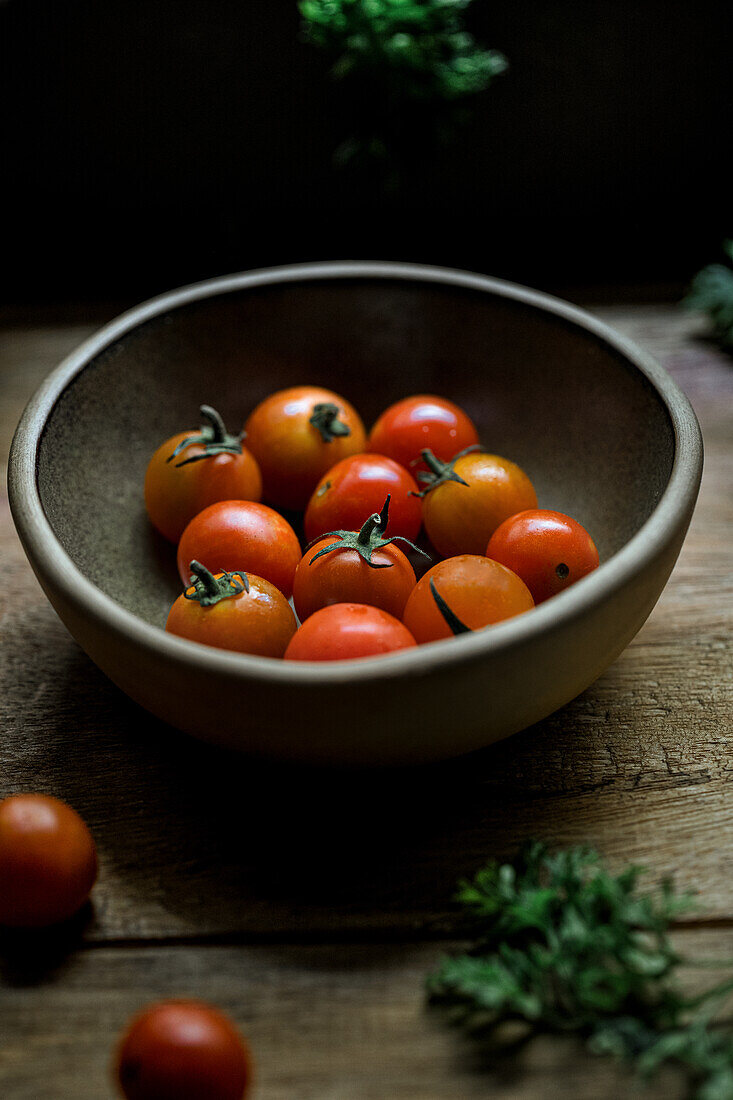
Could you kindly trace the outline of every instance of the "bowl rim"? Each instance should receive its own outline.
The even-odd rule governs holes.
[[[510,649],[543,632],[562,628],[594,605],[609,598],[665,549],[694,505],[702,470],[702,439],[696,416],[686,396],[658,363],[634,343],[591,314],[556,297],[497,278],[438,266],[389,261],[323,261],[277,266],[208,279],[157,295],[112,320],[83,342],[49,374],[26,406],[12,442],[8,470],[9,499],[15,524],[37,574],[95,622],[120,634],[142,651],[151,651],[192,672],[206,670],[224,677],[265,681],[272,683],[334,684],[418,675],[424,676],[441,667],[470,663]],[[495,625],[489,630],[435,642],[383,656],[340,662],[289,662],[220,650],[173,636],[122,607],[81,573],[58,539],[44,511],[37,482],[38,450],[47,420],[63,391],[94,358],[142,323],[196,301],[269,285],[351,279],[400,280],[476,290],[532,307],[582,329],[618,353],[649,382],[667,411],[674,432],[674,456],[670,478],[653,512],[628,542],[599,568],[562,593],[524,614]]]

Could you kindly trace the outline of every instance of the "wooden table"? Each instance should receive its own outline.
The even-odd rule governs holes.
[[[155,998],[189,994],[216,1002],[234,1017],[250,1040],[258,1065],[253,1100],[446,1100],[450,1098],[609,1098],[638,1092],[619,1072],[567,1042],[544,1038],[511,1060],[483,1064],[471,1046],[424,1007],[423,977],[450,943],[451,896],[455,882],[491,856],[509,854],[531,834],[555,843],[586,842],[597,845],[615,866],[632,859],[649,866],[651,879],[673,872],[679,886],[699,891],[699,910],[678,931],[682,948],[733,957],[733,710],[731,634],[733,599],[733,362],[697,336],[701,324],[670,305],[599,307],[595,311],[659,358],[690,396],[703,426],[707,462],[697,512],[675,573],[647,624],[615,665],[578,699],[544,722],[470,759],[411,773],[343,776],[262,766],[200,746],[143,714],[103,677],[70,638],[42,594],[18,545],[4,495],[0,503],[0,709],[0,796],[23,790],[44,790],[70,801],[89,823],[98,845],[102,870],[90,910],[60,934],[0,938],[0,1096],[5,1100],[100,1100],[114,1095],[107,1068],[116,1037],[131,1012]],[[0,314],[0,447],[5,460],[12,430],[26,400],[47,372],[94,327],[82,319],[10,316]],[[673,1077],[649,1097],[678,1095]]]

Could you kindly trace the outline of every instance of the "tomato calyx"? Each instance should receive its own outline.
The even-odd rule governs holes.
[[[373,552],[398,541],[404,542],[412,549],[423,556],[429,558],[427,554],[406,537],[398,535],[383,537],[388,523],[391,494],[388,494],[381,513],[372,513],[364,523],[359,532],[340,530],[326,532],[310,543],[307,549],[328,537],[336,537],[338,541],[322,549],[311,558],[308,564],[312,565],[318,558],[337,550],[354,549],[372,569],[391,568],[393,562],[377,563],[372,560]]]
[[[467,487],[470,485],[454,471],[454,463],[461,457],[469,453],[481,450],[480,445],[473,445],[457,453],[449,462],[445,462],[440,459],[428,448],[421,451],[421,456],[424,462],[428,467],[428,471],[418,472],[417,479],[424,487],[420,492],[412,494],[422,498],[440,485],[452,480]]]
[[[199,412],[205,422],[198,433],[194,433],[181,441],[166,461],[170,462],[175,458],[186,448],[194,443],[203,445],[203,452],[176,463],[176,468],[224,453],[231,454],[242,454],[242,443],[245,433],[235,436],[228,432],[220,415],[213,407],[201,404]]]
[[[183,594],[185,599],[195,601],[206,607],[211,606],[222,600],[236,596],[243,592],[249,592],[250,587],[248,576],[244,572],[232,573],[224,571],[220,577],[215,577],[205,566],[193,559],[190,563],[191,580]],[[193,587],[194,591],[189,594],[189,587]]]
[[[339,418],[340,409],[336,404],[329,402],[322,402],[314,405],[312,414],[308,421],[319,431],[324,442],[329,443],[338,437],[345,437],[351,435],[351,428]]]
[[[434,580],[431,576],[429,587],[436,605],[446,623],[454,635],[457,635],[472,632],[471,628],[464,624],[453,611],[437,590]]]

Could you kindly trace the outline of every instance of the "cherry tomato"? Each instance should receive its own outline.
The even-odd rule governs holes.
[[[178,549],[178,570],[184,584],[188,584],[190,561],[197,560],[213,572],[244,570],[271,582],[288,598],[292,591],[292,583],[296,567],[302,555],[299,541],[290,524],[274,510],[260,503],[232,500],[211,505],[196,516],[184,530]]]
[[[248,445],[258,461],[262,472],[265,498],[278,507],[303,510],[321,475],[343,458],[364,451],[366,444],[366,435],[361,419],[353,407],[341,397],[330,390],[312,386],[299,386],[280,391],[267,398],[254,409],[245,425]]]
[[[218,413],[209,406],[201,406],[201,416],[207,422],[199,431],[182,432],[170,438],[156,450],[147,468],[144,487],[145,504],[151,522],[163,536],[176,543],[189,521],[207,506],[221,500],[238,499],[260,501],[262,482],[257,462],[239,438],[228,434]]]
[[[599,556],[595,544],[583,526],[568,516],[556,511],[531,509],[519,513],[504,521],[492,535],[486,550],[487,556],[505,565],[519,575],[532,593],[535,603],[539,603],[562,591],[599,566]]]
[[[350,602],[375,606],[400,619],[409,595],[416,582],[414,569],[407,558],[390,537],[383,537],[388,523],[390,498],[388,497],[381,513],[374,513],[367,518],[359,531],[337,533],[318,540],[306,552],[297,568],[293,586],[294,605],[302,622],[319,608],[332,604]],[[405,540],[418,554],[423,552]]]
[[[268,581],[249,573],[220,573],[215,576],[197,561],[191,561],[190,573],[195,582],[173,604],[166,623],[166,630],[181,637],[214,647],[275,658],[281,658],[298,625],[290,605],[280,590]]]
[[[285,660],[316,661],[327,661],[360,658],[379,655],[416,645],[415,640],[403,624],[390,614],[376,607],[353,603],[340,603],[327,606],[315,611],[300,627],[291,641],[285,653]]]
[[[461,554],[484,554],[487,542],[500,523],[517,512],[537,506],[537,497],[531,482],[522,469],[513,462],[495,455],[477,452],[456,457],[451,464],[443,464],[426,451],[426,459],[432,470],[432,483],[425,474],[421,479],[426,486],[423,501],[423,520],[428,536],[438,552],[445,558]]]
[[[456,634],[478,630],[531,609],[535,604],[525,583],[513,572],[497,562],[482,556],[462,555],[439,562],[422,577],[409,597],[402,620],[419,644],[450,637]]]
[[[44,927],[65,920],[78,911],[88,898],[97,876],[97,860],[95,846],[86,824],[72,808],[55,798],[41,794],[17,794],[0,802],[0,924],[16,927]]]
[[[116,1060],[116,1075],[124,1096],[129,1100],[243,1100],[248,1091],[252,1076],[252,1060],[248,1047],[228,1017],[216,1008],[199,1001],[182,999],[165,1001],[149,1006],[131,1020],[121,1041]]]
[[[305,534],[309,542],[328,532],[336,530],[358,531],[365,516],[381,509],[387,496],[391,497],[389,520],[386,533],[392,536],[399,535],[413,540],[421,528],[422,508],[417,485],[412,476],[399,464],[385,456],[373,454],[359,454],[343,460],[328,471],[319,483],[308,504],[304,518]]]
[[[413,474],[427,468],[420,453],[428,447],[439,459],[447,462],[459,452],[478,443],[478,434],[472,421],[458,406],[443,398],[431,395],[418,395],[402,399],[385,410],[375,423],[369,435],[367,450],[388,456],[403,465]]]

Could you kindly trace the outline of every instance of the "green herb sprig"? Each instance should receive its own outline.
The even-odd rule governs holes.
[[[733,267],[720,263],[705,266],[694,278],[682,304],[689,310],[707,313],[712,323],[712,333],[715,340],[726,350],[733,351]],[[723,243],[723,250],[733,265],[733,239]]]
[[[681,966],[695,965],[679,956],[669,940],[672,919],[691,908],[690,896],[677,894],[668,880],[655,891],[643,894],[639,888],[640,868],[632,867],[612,876],[594,851],[577,847],[550,853],[542,844],[532,842],[509,864],[490,863],[471,880],[462,882],[457,897],[463,911],[465,929],[475,940],[465,954],[444,959],[426,983],[431,1000],[452,1009],[454,1019],[478,1036],[490,1037],[507,1021],[521,1021],[533,1031],[573,1032],[585,1039],[593,1052],[612,1054],[630,1064],[644,1079],[652,1076],[665,1064],[675,1064],[687,1073],[691,1097],[701,1100],[733,1099],[733,1036],[712,1023],[712,1014],[722,998],[733,990],[733,980],[727,980],[692,998],[683,994],[674,980]]]

